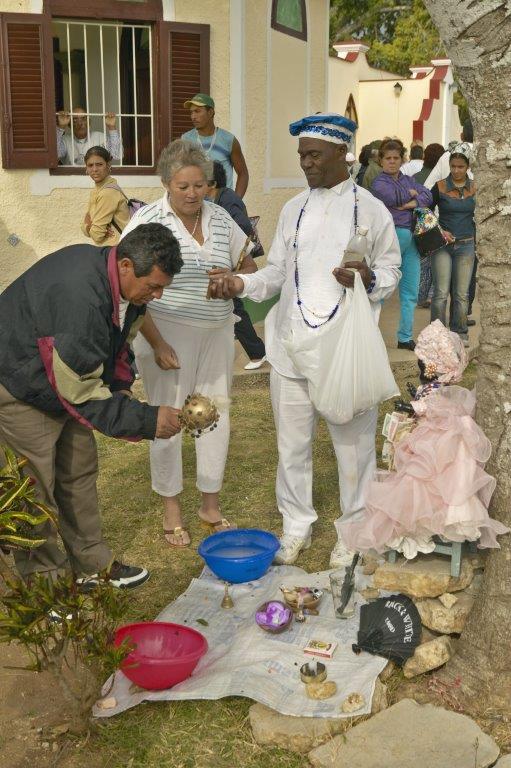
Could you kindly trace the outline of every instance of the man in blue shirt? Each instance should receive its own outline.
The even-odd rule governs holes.
[[[247,190],[249,177],[247,165],[239,142],[233,134],[221,128],[216,127],[214,123],[215,109],[214,101],[209,95],[200,93],[184,103],[184,107],[190,109],[190,115],[194,128],[182,135],[182,139],[196,143],[200,145],[208,158],[213,161],[219,161],[225,169],[228,187],[233,188],[233,168],[237,175],[235,191],[242,198]]]

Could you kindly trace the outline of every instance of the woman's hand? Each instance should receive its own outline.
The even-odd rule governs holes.
[[[412,198],[416,198],[418,194],[418,191],[414,189],[409,189],[409,193]]]
[[[230,299],[241,294],[244,288],[243,280],[229,270],[214,269],[208,272],[210,279],[207,291],[207,298],[220,299]]]
[[[153,348],[154,356],[156,364],[163,370],[174,370],[180,368],[180,364],[176,353],[172,346],[165,342],[162,341]]]
[[[396,210],[403,210],[414,209],[418,207],[418,203],[416,199],[412,199],[407,203],[402,206],[397,207]]]
[[[447,243],[450,244],[454,243],[456,239],[454,235],[449,231],[445,230],[442,230],[442,233]]]

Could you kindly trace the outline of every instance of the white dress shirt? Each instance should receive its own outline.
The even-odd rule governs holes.
[[[405,163],[401,166],[400,171],[405,175],[409,176],[413,176],[421,170],[423,166],[423,159],[412,159]]]
[[[281,212],[266,266],[254,274],[240,276],[245,284],[242,295],[260,303],[281,291],[280,300],[267,315],[265,326],[265,344],[268,361],[281,375],[293,378],[302,378],[293,365],[282,343],[293,326],[306,327],[299,310],[295,282],[295,250],[293,246],[299,215],[306,202],[297,237],[297,255],[301,298],[305,305],[304,313],[310,323],[320,323],[330,313],[344,293],[344,289],[335,279],[331,270],[341,265],[346,246],[354,231],[354,183],[350,178],[331,188],[307,189],[288,201]],[[374,287],[369,296],[377,322],[381,308],[381,301],[391,294],[399,282],[401,257],[393,220],[387,208],[367,190],[356,186],[358,225],[366,227],[369,250],[367,261],[376,278]],[[308,329],[312,335],[316,329]]]

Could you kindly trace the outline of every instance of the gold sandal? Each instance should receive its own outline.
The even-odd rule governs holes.
[[[165,538],[167,534],[168,535],[172,535],[182,542],[180,543],[173,543],[169,541],[166,537],[165,540],[170,547],[183,548],[191,545],[191,540],[186,543],[183,543],[183,539],[185,534],[189,534],[188,529],[182,526],[178,526],[173,529],[163,529],[163,534]]]
[[[220,520],[212,522],[200,518],[201,523],[201,527],[209,531],[210,535],[211,534],[217,533],[225,530],[236,529],[237,525],[229,522],[226,518],[221,518]]]

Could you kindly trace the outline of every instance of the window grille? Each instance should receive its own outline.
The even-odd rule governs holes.
[[[82,167],[84,150],[95,143],[111,147],[119,147],[118,157],[114,157],[114,165],[125,167],[150,167],[154,165],[154,121],[151,25],[113,22],[76,21],[58,18],[52,22],[56,112],[71,113],[72,118],[66,130],[69,151],[63,164]],[[114,115],[118,139],[108,130],[107,121],[110,112]],[[86,130],[86,137],[76,137],[74,124],[81,135]]]

